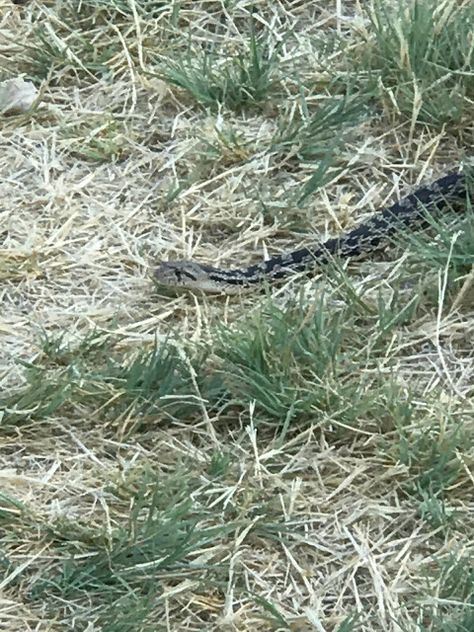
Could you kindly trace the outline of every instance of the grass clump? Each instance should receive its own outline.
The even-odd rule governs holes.
[[[327,305],[325,297],[321,297],[310,307],[296,304],[282,310],[271,304],[254,320],[244,323],[237,330],[223,332],[216,354],[225,368],[222,378],[233,398],[243,406],[252,401],[266,417],[279,425],[286,432],[291,422],[306,420],[318,424],[356,428],[361,418],[366,428],[389,424],[398,407],[397,401],[401,394],[386,372],[383,377],[377,373],[377,365],[397,320],[392,317],[388,326],[385,304],[380,322],[380,333],[376,344],[371,340],[361,346],[356,322],[370,322],[377,327],[377,319],[362,299],[359,304],[333,310]]]
[[[438,127],[448,123],[459,123],[471,110],[470,103],[474,94],[474,49],[472,45],[472,30],[474,23],[474,10],[472,3],[449,0],[441,4],[433,0],[412,0],[396,3],[392,6],[381,0],[375,0],[370,14],[373,38],[361,60],[362,68],[378,77],[386,106],[416,121]]]
[[[205,108],[216,109],[220,106],[238,112],[245,108],[259,106],[271,97],[278,82],[278,45],[271,47],[268,34],[264,33],[257,37],[253,23],[251,21],[250,37],[243,51],[224,58],[212,50],[204,50],[191,45],[185,55],[177,60],[170,58],[163,60],[159,74],[163,80],[184,90],[191,95],[196,102]]]
[[[142,0],[133,4],[119,0],[104,1],[98,0],[87,0],[79,2],[66,0],[51,7],[34,2],[23,10],[28,14],[30,25],[28,36],[22,44],[22,52],[20,56],[22,68],[35,82],[47,80],[50,85],[62,85],[66,82],[84,85],[93,83],[97,80],[113,83],[122,73],[120,60],[126,58],[130,64],[141,63],[139,58],[147,48],[144,44],[149,31],[154,33],[157,28],[155,20],[166,8],[161,2]],[[128,46],[125,41],[135,17],[140,20],[143,39]],[[11,67],[4,65],[5,70],[11,73]],[[126,34],[124,39],[122,32]]]
[[[202,365],[204,358],[198,355],[195,361],[187,359],[186,352],[169,343],[156,344],[151,351],[143,351],[124,364],[120,356],[114,358],[106,340],[100,340],[98,348],[91,337],[87,337],[74,346],[64,343],[59,339],[47,339],[44,346],[53,362],[40,361],[26,365],[27,384],[17,391],[3,396],[0,400],[0,406],[3,410],[3,422],[7,424],[18,424],[33,420],[40,420],[75,408],[80,401],[79,409],[84,407],[91,409],[107,418],[133,417],[141,420],[139,426],[145,425],[147,420],[161,413],[170,420],[175,416],[188,415],[201,409],[199,389],[205,383],[205,392],[218,402],[222,388],[220,380],[211,376],[209,382],[203,372],[197,372],[195,367]],[[139,428],[134,422],[132,428],[122,429],[126,434]]]
[[[348,128],[354,127],[370,117],[370,95],[359,95],[351,94],[347,88],[346,95],[326,98],[311,112],[304,97],[301,100],[303,117],[299,120],[283,121],[273,140],[273,149],[283,152],[291,147],[295,156],[302,162],[313,162],[322,158],[327,155],[328,147],[333,150],[340,149],[344,131]]]
[[[31,568],[20,568],[7,557],[0,562],[10,577],[9,588],[28,583],[28,601],[32,604],[40,601],[44,614],[49,612],[66,625],[74,623],[75,629],[84,629],[93,622],[102,629],[149,630],[153,616],[162,601],[164,592],[186,580],[205,589],[222,580],[219,560],[212,555],[235,527],[231,522],[223,523],[205,507],[196,502],[194,495],[203,485],[184,468],[170,475],[159,475],[148,468],[135,468],[117,484],[108,486],[101,505],[104,510],[109,503],[121,506],[121,512],[110,521],[93,512],[87,521],[80,518],[72,520],[65,517],[48,520],[40,515],[32,516],[21,525],[18,520],[11,524],[10,550],[16,533],[24,539],[32,531],[50,551],[48,568],[38,576]],[[206,552],[206,561],[200,559]]]
[[[115,525],[109,533],[96,527],[76,526],[68,521],[58,522],[50,527],[51,534],[56,541],[61,541],[72,557],[65,561],[59,574],[52,574],[50,580],[43,576],[33,588],[33,597],[40,598],[48,586],[53,588],[58,597],[65,598],[72,595],[85,597],[95,593],[112,602],[124,594],[136,591],[145,596],[151,589],[157,595],[160,591],[160,576],[165,572],[182,567],[186,560],[202,548],[211,545],[233,526],[204,526],[207,513],[204,509],[196,509],[192,497],[192,482],[185,472],[161,479],[150,471],[145,471],[137,480],[121,483],[117,488],[110,487],[107,492],[130,508],[119,524]],[[75,543],[74,550],[70,545],[72,539]],[[76,536],[71,539],[71,529]]]
[[[457,519],[456,512],[450,507],[449,498],[449,490],[463,477],[463,466],[458,456],[463,445],[472,441],[472,435],[465,429],[467,418],[460,420],[447,415],[437,430],[433,424],[425,425],[421,422],[412,427],[408,425],[399,428],[399,455],[400,461],[408,466],[412,475],[410,482],[405,488],[407,492],[418,503],[420,516],[434,528],[442,527],[444,531],[453,527]],[[457,525],[462,529],[462,524]]]
[[[300,164],[318,164],[297,194],[294,203],[298,206],[302,205],[334,175],[336,160],[347,144],[351,131],[356,125],[368,120],[373,113],[370,106],[371,95],[352,95],[347,87],[346,95],[324,99],[317,107],[310,110],[303,94],[301,94],[301,117],[291,119],[283,118],[272,141],[272,150],[289,162],[296,162]]]
[[[435,603],[422,606],[420,610],[420,631],[425,632],[468,632],[473,629],[474,619],[474,567],[472,557],[461,553],[456,555],[451,553],[444,559],[436,559],[437,570],[429,579],[432,589],[437,595]]]

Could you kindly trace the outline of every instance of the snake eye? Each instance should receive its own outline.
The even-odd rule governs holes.
[[[181,273],[184,276],[188,278],[193,281],[195,281],[197,280],[196,276],[186,270],[182,270]]]

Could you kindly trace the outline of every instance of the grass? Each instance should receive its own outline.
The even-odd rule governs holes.
[[[380,0],[376,0],[370,15],[374,35],[373,48],[364,51],[362,65],[377,76],[383,88],[389,108],[395,106],[398,114],[415,117],[418,122],[437,127],[461,121],[466,114],[467,101],[474,93],[474,82],[472,78],[472,69],[474,61],[471,32],[474,15],[472,4],[467,2],[456,3],[448,2],[441,5],[430,0],[402,3],[391,6]]]
[[[53,595],[64,599],[82,596],[92,597],[93,593],[110,604],[132,593],[147,595],[154,591],[161,592],[160,585],[163,577],[178,569],[183,572],[186,559],[196,552],[216,544],[228,530],[232,530],[232,524],[213,527],[205,526],[206,512],[197,510],[191,496],[194,485],[187,479],[185,470],[162,480],[150,471],[144,471],[139,478],[135,471],[133,477],[107,489],[107,494],[125,509],[122,520],[107,530],[98,530],[98,525],[88,526],[65,520],[47,526],[48,536],[70,554],[59,569],[53,568],[49,574],[45,574],[32,585],[32,595],[34,599],[45,599]],[[206,564],[188,562],[190,574],[208,568]]]
[[[278,79],[278,46],[271,46],[268,34],[264,33],[257,38],[254,22],[250,20],[248,43],[244,43],[242,51],[233,51],[231,57],[220,57],[216,51],[202,49],[191,42],[187,51],[176,61],[171,57],[166,57],[161,63],[160,75],[163,80],[186,91],[195,101],[205,108],[216,109],[222,106],[238,112],[251,106],[259,106],[266,101],[275,90]]]
[[[150,272],[156,258],[193,258],[221,266],[246,264],[346,230],[396,198],[467,161],[472,144],[473,88],[472,2],[372,1],[360,7],[307,3],[104,1],[42,3],[33,1],[22,7],[5,4],[1,19],[0,72],[3,80],[24,73],[42,92],[34,112],[4,118],[2,157],[0,367],[0,627],[11,630],[97,630],[112,632],[247,630],[353,632],[466,632],[473,627],[473,523],[472,518],[474,233],[471,201],[431,218],[428,230],[399,236],[386,252],[361,261],[338,261],[260,292],[229,298],[167,293],[153,286]]]

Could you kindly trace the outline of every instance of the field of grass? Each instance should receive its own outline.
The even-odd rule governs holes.
[[[172,293],[154,285],[151,271],[158,260],[189,258],[220,267],[241,267],[343,232],[414,189],[462,166],[468,171],[474,143],[474,6],[471,0],[33,0],[20,5],[0,0],[0,81],[17,77],[33,82],[40,94],[29,113],[1,116],[0,189],[0,629],[9,631],[194,632],[473,632],[474,624],[474,213],[470,203],[448,205],[427,230],[402,235],[387,249],[361,261],[335,261],[307,275],[235,297]]]

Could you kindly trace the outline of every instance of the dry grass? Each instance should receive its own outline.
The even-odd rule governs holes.
[[[472,212],[438,221],[435,246],[426,238],[392,250],[387,257],[317,271],[312,279],[291,280],[270,293],[222,299],[188,295],[170,296],[152,286],[149,273],[156,259],[191,258],[219,265],[244,265],[346,229],[409,189],[456,169],[473,147],[474,80],[470,2],[446,1],[433,13],[429,0],[417,3],[420,15],[394,11],[391,30],[383,21],[390,2],[232,2],[129,0],[33,1],[22,7],[0,0],[0,78],[26,75],[42,92],[32,114],[2,118],[0,246],[0,356],[1,414],[0,457],[1,627],[10,630],[240,630],[460,632],[474,626],[473,422],[474,418],[473,294],[474,236]]]

